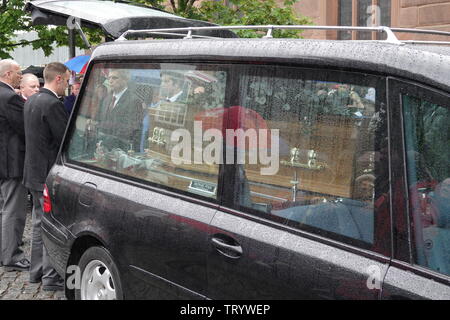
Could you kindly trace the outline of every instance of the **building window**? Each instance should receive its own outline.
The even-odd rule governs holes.
[[[380,26],[390,26],[391,22],[391,0],[339,0],[338,20],[339,26],[359,26],[363,27]],[[338,37],[342,40],[363,40],[378,39],[378,34],[370,32],[340,31]]]

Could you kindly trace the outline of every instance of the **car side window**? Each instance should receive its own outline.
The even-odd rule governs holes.
[[[211,109],[223,108],[225,87],[227,76],[225,71],[205,69],[200,66],[180,64],[135,64],[99,63],[93,67],[80,104],[75,126],[68,149],[67,158],[85,166],[93,166],[105,171],[153,183],[165,188],[175,189],[205,197],[216,199],[219,167],[219,160],[203,158],[202,148],[209,143],[198,120]],[[218,156],[222,151],[222,144],[216,143],[212,148]],[[218,115],[213,126],[222,129],[222,117]]]
[[[426,97],[404,94],[402,98],[402,102],[405,126],[405,133],[407,172],[410,205],[414,234],[415,256],[415,263],[450,276],[450,124],[450,109],[448,105],[439,105]]]
[[[376,242],[376,220],[384,216],[386,223],[385,238],[389,238],[388,227],[389,214],[387,190],[386,125],[384,105],[384,91],[381,79],[366,77],[360,81],[358,76],[328,75],[318,78],[315,73],[292,68],[275,68],[263,67],[250,70],[241,76],[239,106],[229,115],[239,119],[229,122],[228,129],[238,124],[249,143],[237,143],[236,150],[238,154],[236,175],[238,183],[235,198],[235,205],[240,209],[267,217],[283,217],[290,226],[364,247],[387,253],[388,249]],[[239,156],[246,160],[239,165]]]

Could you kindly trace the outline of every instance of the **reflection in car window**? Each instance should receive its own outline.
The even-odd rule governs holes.
[[[83,96],[68,151],[68,158],[77,162],[169,187],[211,198],[216,198],[219,162],[216,156],[221,156],[223,144],[205,135],[197,119],[210,109],[223,108],[226,71],[203,70],[199,67],[188,65],[159,65],[145,64],[141,65],[97,64],[93,68]],[[218,113],[214,119],[213,126],[222,129],[222,117]],[[212,156],[208,158],[204,154]]]
[[[68,152],[69,159],[161,185],[210,198],[217,198],[219,164],[234,164],[237,184],[233,196],[235,207],[273,219],[282,220],[302,229],[369,247],[385,254],[388,249],[377,243],[376,219],[383,220],[387,227],[390,220],[386,187],[387,172],[381,164],[388,164],[384,156],[387,149],[383,144],[386,140],[385,117],[381,94],[376,90],[381,87],[377,78],[367,78],[363,81],[345,82],[313,79],[311,71],[306,79],[297,68],[270,67],[224,66],[223,72],[212,66],[199,66],[179,64],[134,64],[131,68],[125,64],[96,64],[93,69],[83,97]]]
[[[416,252],[416,263],[444,274],[450,275],[450,144],[450,109],[413,96],[405,95],[402,100],[404,109],[408,183],[414,228],[414,233]]]
[[[380,140],[385,133],[385,113],[381,111],[375,80],[367,86],[339,82],[302,79],[299,70],[284,68],[250,70],[240,81],[240,112],[235,114],[239,119],[234,122],[244,129],[268,130],[269,135],[277,134],[278,140],[263,137],[258,140],[258,150],[270,154],[277,153],[279,166],[266,176],[259,173],[266,165],[251,163],[250,155],[255,147],[249,143],[235,147],[237,152],[244,150],[248,159],[237,170],[236,205],[254,212],[259,212],[266,216],[278,216],[286,219],[288,223],[305,230],[331,237],[357,242],[366,247],[373,247],[375,243],[375,214],[380,201],[386,206],[386,200],[377,199],[376,184],[387,178],[382,176],[379,166],[380,158]]]

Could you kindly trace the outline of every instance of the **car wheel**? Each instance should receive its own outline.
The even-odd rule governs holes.
[[[104,247],[92,247],[84,252],[80,259],[79,264],[81,274],[80,287],[75,290],[75,296],[76,300],[123,300],[123,294],[118,269],[112,258],[111,254]]]

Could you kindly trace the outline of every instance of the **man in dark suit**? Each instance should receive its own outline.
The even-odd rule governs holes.
[[[50,264],[46,249],[43,245],[41,230],[41,221],[43,213],[42,207],[43,201],[43,191],[46,178],[55,161],[67,125],[68,117],[61,99],[67,89],[70,73],[66,66],[57,62],[47,64],[44,70],[44,77],[45,83],[38,93],[30,97],[25,103],[24,112],[26,147],[24,176],[23,180],[26,187],[30,189],[33,197],[33,229],[31,251],[30,282],[36,283],[42,281],[44,290],[64,290],[63,281]]]
[[[128,70],[117,69],[110,71],[108,78],[111,89],[111,91],[105,100],[103,106],[100,111],[100,117],[96,117],[100,122],[99,129],[101,136],[99,139],[103,141],[103,145],[110,150],[115,148],[119,148],[125,151],[131,150],[135,151],[139,150],[140,137],[143,114],[143,102],[138,98],[132,92],[128,87],[129,75]]]
[[[30,262],[24,257],[24,253],[19,247],[22,240],[26,217],[27,190],[22,184],[22,179],[24,163],[25,145],[23,111],[24,100],[20,96],[16,94],[15,90],[19,85],[22,77],[20,67],[15,61],[8,59],[0,60],[0,250],[0,259],[6,271],[23,271],[29,269]]]
[[[143,152],[148,145],[148,138],[152,125],[150,122],[150,116],[149,112],[154,112],[155,109],[160,107],[162,103],[171,103],[178,102],[185,103],[187,99],[187,91],[183,90],[183,88],[185,81],[182,74],[177,72],[164,70],[161,74],[161,82],[159,90],[159,93],[152,94],[152,102],[144,104],[144,111],[141,136],[140,139],[140,151]],[[172,114],[177,120],[180,119],[176,113]],[[202,88],[204,92],[204,88]]]
[[[80,90],[81,84],[80,80],[78,79],[76,79],[74,83],[71,86],[71,94],[64,99],[64,106],[67,113],[70,117],[75,102]]]

